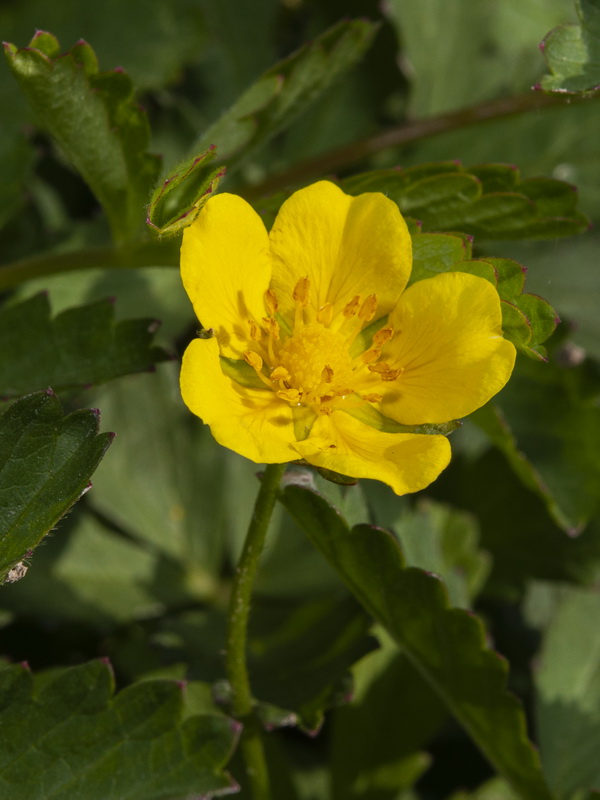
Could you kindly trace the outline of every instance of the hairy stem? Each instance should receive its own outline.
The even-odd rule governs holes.
[[[580,95],[548,94],[537,92],[526,92],[519,95],[494,100],[428,118],[411,121],[350,143],[294,165],[289,169],[271,177],[260,184],[240,191],[248,200],[267,195],[310,178],[324,175],[359,162],[386,149],[410,143],[432,136],[498,119],[551,107],[590,101],[599,95]]]
[[[252,589],[281,478],[285,469],[285,465],[274,464],[266,467],[233,583],[229,611],[226,652],[226,671],[232,691],[232,709],[234,714],[244,725],[241,742],[241,749],[254,800],[267,800],[270,796],[269,781],[261,736],[260,725],[254,710],[247,664],[247,637]]]

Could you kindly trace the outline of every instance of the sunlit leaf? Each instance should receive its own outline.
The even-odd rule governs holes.
[[[100,73],[95,54],[89,44],[81,40],[67,52],[61,54],[59,41],[49,33],[38,31],[28,47],[19,49],[11,44],[5,44],[5,53],[10,67],[38,118],[86,181],[106,212],[115,238],[122,241],[132,238],[144,217],[144,208],[159,168],[158,157],[147,154],[150,132],[145,112],[133,102],[133,82],[121,69]]]
[[[311,540],[339,572],[343,580],[365,608],[382,624],[431,684],[497,770],[524,796],[548,800],[552,798],[543,778],[537,754],[526,736],[524,714],[517,701],[506,689],[507,668],[505,663],[486,647],[482,623],[467,612],[450,607],[443,586],[438,578],[415,568],[407,568],[397,542],[389,532],[366,525],[358,525],[351,529],[335,508],[331,506],[318,494],[304,487],[290,484],[281,493],[282,502],[300,523]]]

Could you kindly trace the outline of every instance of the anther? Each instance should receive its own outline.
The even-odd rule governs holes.
[[[249,320],[250,334],[251,338],[259,343],[262,337],[262,333],[260,329],[253,320]]]
[[[309,297],[310,281],[307,275],[299,279],[293,291],[293,299],[303,307],[307,306],[309,302]]]
[[[373,294],[368,296],[363,303],[358,313],[359,318],[367,322],[372,320],[375,315],[378,303],[376,295]]]
[[[322,380],[328,383],[332,383],[334,374],[333,368],[329,365],[325,365],[322,371]]]
[[[270,376],[272,381],[291,381],[291,376],[289,372],[286,368],[282,366],[278,366],[272,371]]]
[[[295,403],[299,402],[301,398],[301,394],[297,389],[293,388],[283,389],[276,392],[276,396],[288,402]]]
[[[356,315],[357,310],[360,303],[360,296],[356,295],[346,305],[343,310],[343,315],[348,318]]]
[[[280,327],[277,321],[271,317],[262,319],[266,327],[269,335],[274,339],[278,341],[280,337]]]
[[[262,358],[258,354],[253,351],[246,351],[243,356],[245,361],[253,368],[258,371],[262,370],[263,362]]]
[[[378,359],[381,354],[381,350],[376,347],[372,347],[366,351],[362,354],[361,359],[364,364],[371,364]]]
[[[375,333],[372,344],[376,347],[380,347],[387,342],[393,337],[394,331],[391,326],[385,326]]]
[[[398,369],[393,369],[385,362],[377,364],[369,365],[368,369],[372,372],[377,373],[383,381],[392,381],[397,379],[404,371],[402,368]]]
[[[383,398],[384,397],[380,394],[370,393],[372,394],[365,394],[361,395],[361,398],[366,401],[370,403],[375,403],[380,402]]]
[[[273,317],[277,312],[279,306],[277,298],[274,292],[269,288],[265,293],[265,305],[269,316]]]

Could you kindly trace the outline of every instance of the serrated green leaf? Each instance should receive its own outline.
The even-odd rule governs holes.
[[[569,24],[560,26],[549,33],[542,43],[542,51],[551,75],[544,76],[540,86],[547,91],[575,93],[591,92],[600,88],[600,3],[596,0],[574,0],[580,25]]]
[[[410,279],[411,283],[424,278],[432,277],[436,274],[449,271],[456,265],[469,257],[470,251],[465,240],[458,236],[438,233],[434,234],[418,234],[413,237],[413,264]]]
[[[461,722],[490,761],[524,798],[550,800],[551,796],[543,778],[537,754],[526,737],[524,714],[515,698],[506,691],[506,664],[485,647],[482,624],[464,611],[450,608],[442,585],[437,578],[414,568],[406,568],[398,544],[387,531],[360,524],[350,529],[337,510],[316,493],[300,486],[288,485],[281,493],[282,502],[302,526],[309,537],[336,569],[363,606],[382,624],[416,666],[431,683],[457,719]]]
[[[539,495],[557,524],[569,533],[578,533],[598,507],[600,500],[600,414],[588,383],[593,380],[597,392],[596,378],[587,374],[584,365],[562,368],[554,363],[543,364],[523,359],[516,367],[510,382],[498,398],[473,414],[471,419],[484,430],[501,450],[523,483]]]
[[[600,598],[595,590],[562,586],[556,593],[559,598],[551,621],[545,635],[538,668],[535,673],[536,695],[536,717],[542,762],[550,785],[559,798],[571,798],[598,785],[600,781],[600,767],[594,755],[600,746],[600,685],[597,678],[600,665],[600,634],[597,622],[600,614]]]
[[[51,320],[49,299],[46,294],[39,294],[15,305],[7,305],[0,309],[0,397],[13,397],[48,387],[58,391],[67,387],[95,385],[131,373],[151,370],[157,362],[165,360],[167,356],[162,349],[150,346],[158,323],[154,320],[127,320],[116,322],[114,318],[114,304],[108,299],[64,311]]]
[[[114,696],[114,681],[111,669],[104,661],[93,661],[83,665],[53,672],[35,679],[24,665],[9,666],[0,672],[1,720],[0,795],[15,800],[107,800],[186,800],[191,794],[208,798],[232,791],[234,784],[223,768],[229,759],[237,737],[237,729],[232,721],[216,715],[194,716],[182,721],[184,709],[184,690],[179,682],[163,680],[146,681],[129,687]]]
[[[502,320],[502,325],[504,336],[515,344],[521,351],[526,350],[528,345],[532,338],[532,327],[526,316],[516,305],[505,300],[501,300]]]
[[[225,174],[225,167],[217,167],[211,171],[207,168],[216,155],[216,146],[211,146],[207,151],[181,165],[176,172],[156,187],[150,200],[146,222],[157,234],[173,236],[195,220],[206,201],[216,189],[220,180]]]
[[[395,201],[402,212],[421,221],[423,232],[444,231],[459,231],[478,238],[497,239],[555,238],[585,231],[589,225],[588,219],[576,210],[577,194],[571,185],[558,180],[545,178],[522,180],[516,167],[502,164],[487,164],[466,168],[455,161],[429,164],[403,170],[379,170],[355,176],[341,182],[342,188],[353,195],[366,191],[381,191]]]
[[[145,203],[158,174],[159,163],[156,157],[148,154],[149,128],[145,112],[133,102],[133,84],[126,74],[118,70],[100,73],[95,54],[88,44],[80,40],[68,53],[60,54],[60,44],[50,33],[38,32],[27,48],[18,49],[12,45],[4,45],[9,65],[37,116],[88,184],[107,214],[115,239],[121,241],[132,238],[143,220]]]
[[[497,278],[497,290],[501,299],[511,302],[517,301],[523,290],[527,270],[519,263],[510,259],[500,258],[486,258],[484,259],[493,266],[496,272]]]
[[[98,415],[91,410],[79,410],[63,418],[61,404],[51,392],[41,392],[18,399],[0,417],[0,580],[4,579],[8,571],[30,553],[48,532],[79,498],[89,485],[89,480],[112,440],[112,434],[98,434]]]

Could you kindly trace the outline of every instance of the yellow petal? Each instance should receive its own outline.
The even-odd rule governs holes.
[[[379,407],[383,414],[405,424],[438,423],[465,416],[483,405],[503,387],[510,377],[514,364],[516,352],[513,344],[502,337],[502,320],[499,296],[491,283],[484,279],[470,274],[457,272],[442,274],[416,283],[407,289],[388,319],[396,333],[393,339],[384,349],[381,359],[404,371],[395,381],[382,384],[384,397]]]
[[[295,447],[305,460],[312,464],[353,477],[375,479],[388,483],[398,495],[417,491],[424,488],[437,478],[450,461],[450,445],[446,437],[437,435],[395,434],[380,432],[342,412],[335,412],[329,416],[321,416],[316,420],[309,436],[305,441],[296,443]]]
[[[204,327],[213,329],[225,356],[239,358],[248,347],[250,336],[249,319],[260,320],[265,314],[264,295],[269,285],[271,274],[268,235],[261,219],[248,203],[238,196],[226,193],[217,195],[209,200],[195,222],[184,230],[181,252],[181,272],[183,283],[193,305],[196,314]]]
[[[331,182],[321,181],[294,193],[281,207],[270,234],[273,263],[273,287],[284,313],[293,308],[292,295],[297,282],[307,275],[310,283],[310,305],[316,311],[327,303],[331,303],[336,314],[355,296],[360,295],[363,301],[370,295],[376,294],[378,303],[376,317],[380,317],[391,310],[406,285],[412,265],[411,238],[397,205],[380,193],[366,193],[352,198]]]
[[[291,445],[295,440],[291,408],[267,389],[263,391],[241,386],[222,373],[217,339],[197,339],[190,344],[184,354],[180,378],[182,398],[190,410],[210,426],[212,434],[219,443],[257,463],[282,463],[296,459],[297,454]]]

